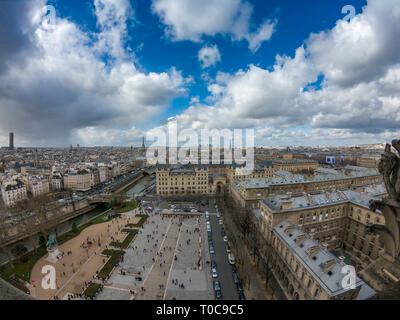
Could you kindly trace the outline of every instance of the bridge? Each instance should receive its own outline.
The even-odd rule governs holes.
[[[20,240],[31,237],[40,232],[46,231],[56,227],[60,224],[92,210],[99,204],[104,203],[109,203],[117,196],[137,182],[145,176],[153,173],[155,168],[146,168],[148,169],[136,173],[126,180],[116,185],[113,189],[111,194],[97,194],[87,197],[79,202],[75,202],[66,207],[64,206],[59,206],[46,213],[44,218],[42,219],[37,215],[30,216],[12,225],[0,225],[0,248],[4,248]]]

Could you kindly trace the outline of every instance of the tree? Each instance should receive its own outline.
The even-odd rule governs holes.
[[[75,234],[78,234],[79,232],[79,228],[78,230],[77,226],[75,222],[73,222],[71,231]]]
[[[21,243],[19,243],[11,249],[11,253],[16,257],[18,257],[23,255],[29,250]]]

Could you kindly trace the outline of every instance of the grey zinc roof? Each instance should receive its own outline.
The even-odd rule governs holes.
[[[371,193],[363,192],[363,193],[351,190],[338,191],[334,192],[322,192],[317,194],[313,194],[298,196],[291,196],[291,193],[277,195],[272,198],[274,199],[265,199],[261,200],[273,211],[280,211],[280,207],[284,201],[290,201],[292,204],[292,208],[285,210],[297,210],[307,208],[316,208],[339,203],[350,202],[369,208],[369,201],[373,199],[378,200],[377,196],[386,192],[383,185],[376,185],[376,190],[374,186],[370,186]],[[289,194],[291,199],[287,199]]]
[[[303,266],[309,271],[312,276],[327,293],[332,297],[348,291],[341,286],[344,275],[340,273],[345,264],[340,263],[338,258],[330,252],[326,250],[315,240],[311,239],[309,235],[288,221],[284,221],[278,225],[273,229],[274,234],[278,237]],[[323,272],[323,265],[327,260],[335,259],[337,261],[325,272]],[[308,254],[308,249],[314,246],[318,246],[319,248],[318,252],[311,257]],[[301,235],[305,235],[306,239],[300,246],[296,244],[296,238]],[[364,283],[360,278],[356,276],[356,287],[363,285]],[[285,233],[286,228],[290,226],[296,227],[288,234]]]

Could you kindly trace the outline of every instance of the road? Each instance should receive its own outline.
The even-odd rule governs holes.
[[[212,233],[212,236],[215,253],[212,257],[213,260],[216,261],[217,265],[218,280],[220,281],[222,292],[222,296],[223,300],[239,300],[236,286],[233,280],[232,268],[228,261],[228,255],[226,252],[226,248],[227,244],[223,240],[221,233],[221,225],[218,224],[219,219],[215,213],[210,213],[210,221]]]

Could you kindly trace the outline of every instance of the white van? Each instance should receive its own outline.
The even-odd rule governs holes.
[[[233,254],[231,253],[229,253],[228,256],[228,260],[231,265],[234,265],[235,263],[235,259]]]

